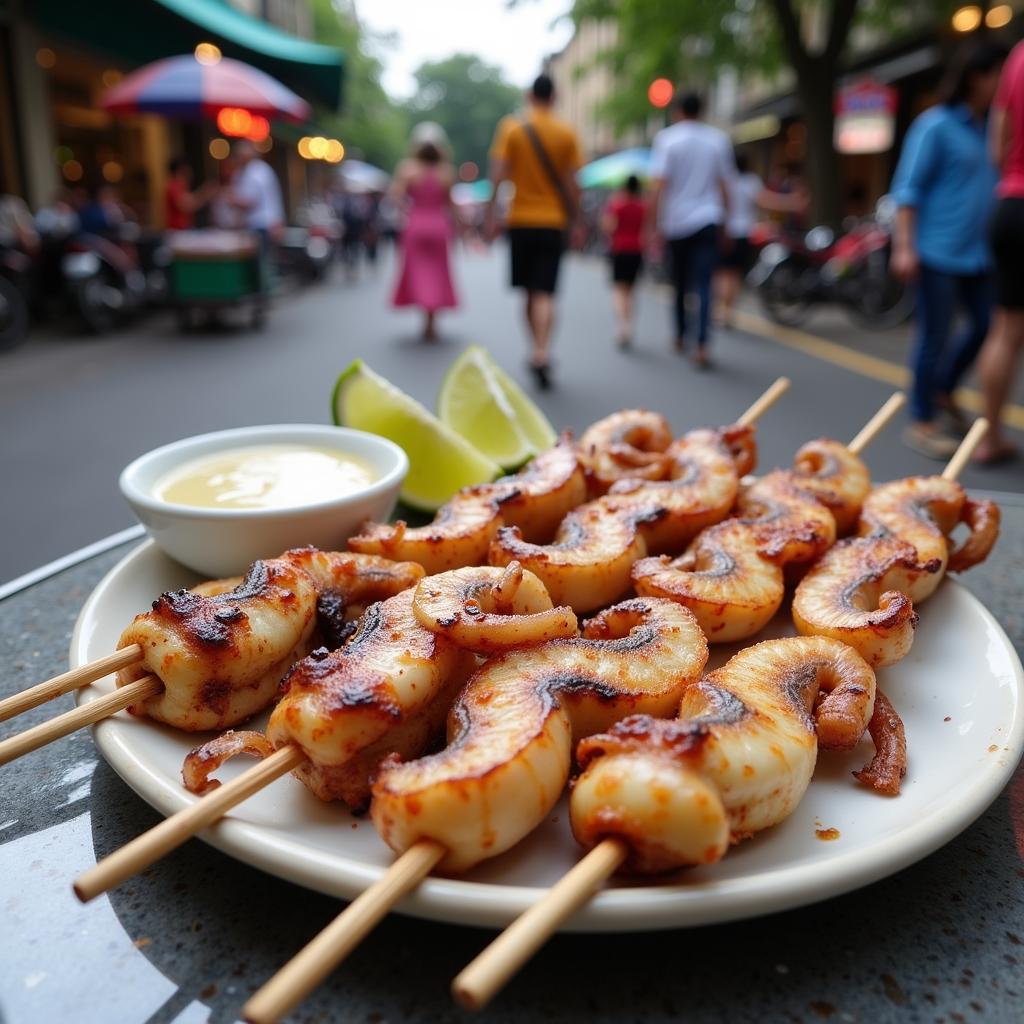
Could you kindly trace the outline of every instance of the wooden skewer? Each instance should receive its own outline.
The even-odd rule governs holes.
[[[80,900],[86,902],[116,886],[184,843],[204,828],[221,818],[227,811],[276,779],[297,767],[307,758],[298,746],[288,744],[193,804],[173,815],[102,860],[75,881],[73,888]]]
[[[989,429],[989,421],[984,418],[978,418],[972,425],[948,463],[941,475],[943,479],[955,481],[968,463],[975,449]]]
[[[399,857],[381,878],[357,898],[251,998],[242,1009],[243,1019],[254,1024],[269,1024],[278,1020],[316,987],[392,909],[404,896],[417,887],[446,853],[445,847],[433,840],[420,840]]]
[[[107,656],[54,677],[0,701],[0,722],[4,721],[67,693],[85,686],[109,674],[132,665],[142,659],[143,651],[139,645],[132,644]]]
[[[892,395],[861,429],[847,447],[850,452],[858,455],[865,450],[888,424],[895,414],[905,405],[906,399],[902,392],[897,392]]]
[[[475,958],[452,982],[453,998],[467,1009],[480,1009],[488,1003],[571,915],[590,899],[621,865],[628,854],[628,847],[622,839],[610,838],[602,841],[590,851],[537,903],[528,910]],[[874,440],[905,402],[904,395],[893,394],[849,443],[848,449],[858,455]]]
[[[790,386],[790,380],[785,377],[779,377],[769,387],[737,420],[737,424],[746,425],[754,423],[770,408],[777,402]]]
[[[621,866],[630,851],[627,844],[619,838],[607,838],[591,850],[536,903],[503,932],[456,977],[452,984],[452,993],[457,1002],[465,1008],[475,1010],[484,1007],[553,934],[561,924],[594,895],[604,882]]]
[[[79,729],[108,717],[133,704],[159,693],[163,690],[163,683],[154,675],[147,675],[98,699],[84,703],[73,710],[0,742],[0,765],[4,764]]]

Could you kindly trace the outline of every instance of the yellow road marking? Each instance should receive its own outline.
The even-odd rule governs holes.
[[[908,388],[912,379],[908,368],[808,333],[776,324],[755,314],[738,310],[733,313],[733,320],[741,329],[851,371],[899,388]],[[977,413],[983,412],[984,406],[982,395],[975,388],[958,388],[954,398],[964,408]],[[1024,430],[1024,407],[1009,403],[1004,409],[1002,418],[1004,423],[1018,430]]]

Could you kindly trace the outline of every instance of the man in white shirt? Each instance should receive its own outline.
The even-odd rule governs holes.
[[[284,213],[280,187],[275,173],[267,163],[261,160],[253,143],[245,139],[236,141],[232,152],[239,166],[232,181],[232,203],[241,213],[242,225],[258,235],[260,248],[260,267],[261,287],[264,292],[269,291],[269,264],[270,242],[279,235],[284,225]]]
[[[728,183],[735,174],[731,144],[726,134],[700,120],[702,100],[696,93],[685,93],[676,98],[673,108],[673,124],[659,132],[655,138],[652,155],[654,184],[652,211],[660,234],[666,241],[676,294],[675,307],[675,345],[680,352],[685,350],[686,322],[685,299],[690,290],[696,291],[699,299],[699,316],[695,362],[701,368],[708,364],[706,349],[710,324],[712,275],[717,261],[720,227],[725,223],[728,207]]]

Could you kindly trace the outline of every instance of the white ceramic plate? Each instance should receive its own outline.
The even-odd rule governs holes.
[[[910,766],[901,797],[886,800],[857,785],[849,773],[870,759],[869,742],[848,755],[821,754],[814,781],[798,809],[786,822],[736,847],[720,864],[683,873],[658,884],[615,884],[603,891],[567,924],[570,931],[639,930],[727,921],[790,908],[845,892],[894,873],[937,849],[970,824],[1004,788],[1024,748],[1021,664],[1005,634],[988,611],[965,589],[948,580],[925,606],[912,653],[904,662],[879,674],[880,683],[905,719]],[[238,807],[204,837],[224,852],[282,878],[343,898],[352,898],[380,876],[393,857],[368,820],[317,800],[297,781],[287,776]],[[514,849],[457,880],[429,878],[399,909],[411,914],[450,922],[504,927],[531,904],[579,858],[562,803],[543,826]],[[112,651],[123,627],[162,591],[195,583],[195,578],[147,542],[127,556],[97,587],[84,606],[72,638],[71,663],[76,666]],[[166,815],[195,800],[179,782],[182,759],[205,736],[191,736],[121,713],[95,729],[96,743],[112,767],[141,797]],[[110,680],[86,688],[81,699],[93,699],[111,688]],[[724,661],[736,648],[714,648],[712,667]],[[245,758],[224,767],[223,779],[247,766]],[[792,631],[787,618],[779,617],[773,636]],[[816,830],[838,829],[839,838],[823,842]]]

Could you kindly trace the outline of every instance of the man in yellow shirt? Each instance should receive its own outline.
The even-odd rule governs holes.
[[[566,234],[575,230],[579,209],[579,190],[575,176],[581,162],[578,141],[572,129],[551,112],[555,92],[551,78],[540,74],[527,94],[528,108],[525,116],[512,115],[500,121],[491,148],[492,196],[486,213],[486,233],[492,240],[496,236],[495,203],[499,184],[508,179],[516,187],[507,218],[511,260],[511,284],[526,291],[525,313],[532,346],[530,365],[540,388],[550,387],[549,347],[554,318],[554,296]]]

